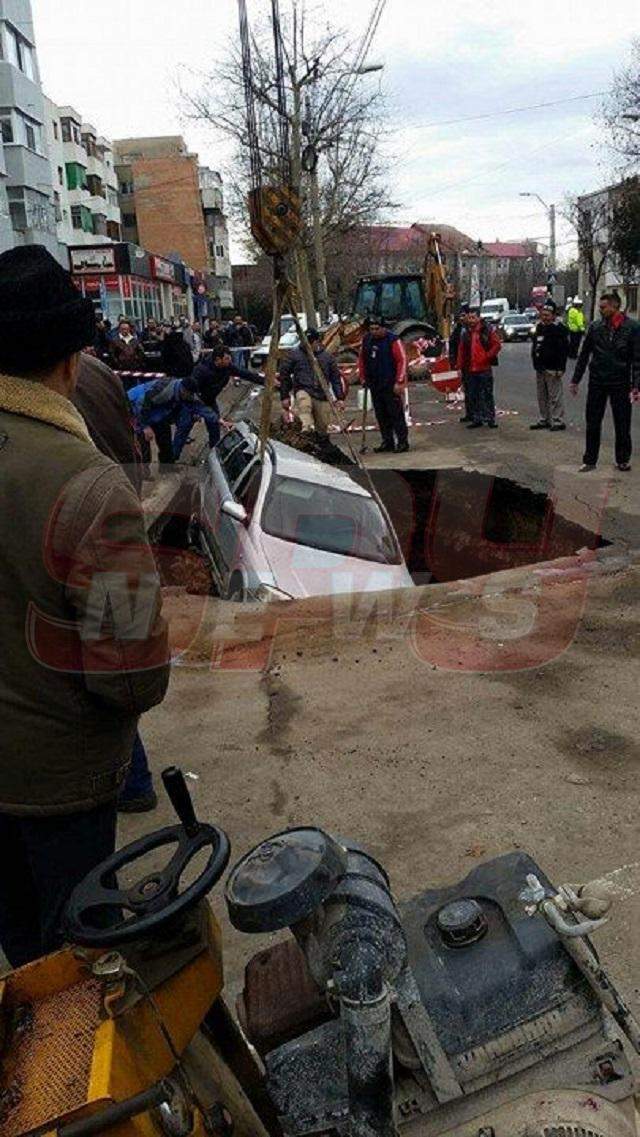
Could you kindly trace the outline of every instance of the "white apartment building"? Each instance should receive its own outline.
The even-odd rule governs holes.
[[[121,218],[118,200],[118,186],[111,143],[98,134],[94,126],[83,121],[81,116],[73,107],[57,105],[45,98],[45,111],[48,147],[52,173],[58,239],[65,246],[92,245],[119,241],[121,237]]]
[[[210,288],[215,297],[215,306],[218,310],[230,310],[234,306],[228,227],[227,218],[224,212],[223,182],[220,173],[207,167],[199,167],[199,186],[205,225],[208,255],[208,268],[210,276]]]

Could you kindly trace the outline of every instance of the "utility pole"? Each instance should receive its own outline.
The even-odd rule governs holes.
[[[550,266],[551,272],[555,273],[557,265],[556,262],[556,208],[555,204],[550,204],[549,209],[550,235]]]
[[[534,197],[540,202],[547,214],[550,231],[549,256],[549,269],[554,274],[557,266],[556,261],[556,208],[555,204],[548,205],[536,192],[520,192],[518,196],[527,197]]]

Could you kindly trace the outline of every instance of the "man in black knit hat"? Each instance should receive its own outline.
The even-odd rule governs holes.
[[[61,914],[72,888],[115,848],[116,799],[129,765],[139,714],[162,700],[168,683],[167,628],[160,616],[160,587],[138,498],[124,471],[94,447],[82,417],[72,403],[80,351],[96,335],[92,304],[80,296],[70,277],[42,246],[13,249],[0,256],[0,594],[3,598],[2,647],[0,654],[0,719],[2,723],[0,779],[0,945],[14,967],[37,957],[62,943]]]

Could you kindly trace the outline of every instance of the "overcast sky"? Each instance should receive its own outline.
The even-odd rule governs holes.
[[[613,72],[625,63],[631,38],[640,34],[639,0],[583,0],[552,4],[507,5],[503,0],[448,0],[389,0],[370,57],[385,64],[383,83],[388,105],[388,139],[392,192],[401,209],[388,220],[407,225],[415,220],[451,223],[477,239],[546,238],[547,220],[537,201],[518,197],[520,191],[534,191],[547,201],[561,204],[566,194],[594,189],[610,176],[600,146],[600,129],[593,119],[601,100],[574,98],[609,89]],[[222,167],[229,178],[228,150],[221,140],[182,121],[174,77],[181,64],[202,71],[222,50],[229,34],[237,34],[237,0],[110,0],[108,6],[93,0],[32,0],[38,51],[45,90],[58,103],[72,105],[106,137],[182,133],[205,164]],[[354,36],[363,34],[374,0],[351,0],[347,6],[327,0],[325,11],[336,13]],[[555,107],[445,125],[429,125],[571,97]],[[559,223],[559,258],[571,252],[571,231]],[[269,7],[267,0],[249,0],[250,18]],[[235,260],[245,259],[240,245],[231,242]]]

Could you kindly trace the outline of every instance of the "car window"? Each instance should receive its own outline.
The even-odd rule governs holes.
[[[217,456],[224,467],[225,460],[231,451],[243,441],[243,436],[236,430],[231,430],[222,437],[216,448]]]
[[[371,497],[338,490],[333,487],[276,474],[272,481],[262,517],[262,527],[265,533],[287,541],[330,552],[387,564],[399,564],[400,554],[389,525],[377,502]]]
[[[252,516],[261,487],[263,467],[259,461],[255,460],[243,473],[234,488],[234,497],[245,509],[248,516]]]
[[[241,476],[254,459],[255,455],[255,448],[253,444],[245,439],[243,439],[241,444],[232,449],[225,457],[222,463],[226,476],[230,486],[234,486],[239,480]]]

